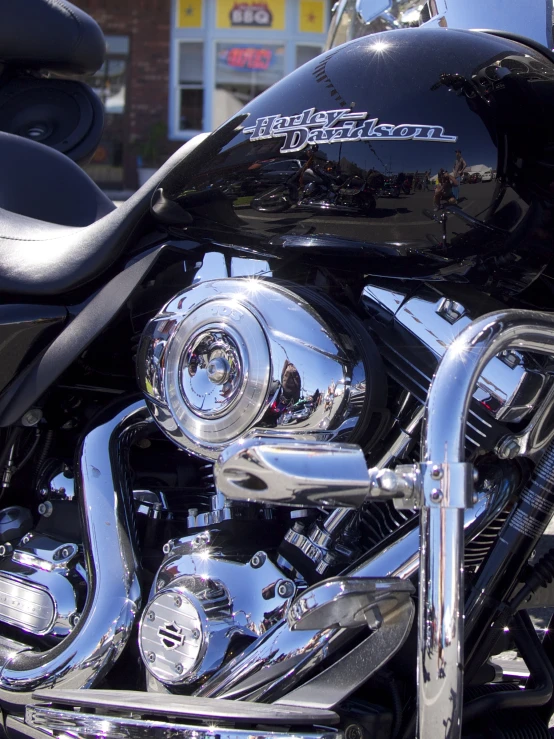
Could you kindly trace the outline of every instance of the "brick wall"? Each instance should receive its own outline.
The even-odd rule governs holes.
[[[130,39],[130,56],[128,64],[125,127],[125,178],[127,186],[133,186],[137,145],[147,140],[152,126],[160,121],[166,124],[168,116],[170,31],[170,0],[71,0],[96,19],[106,35],[128,35]],[[178,148],[179,143],[165,141],[161,148],[163,159]]]

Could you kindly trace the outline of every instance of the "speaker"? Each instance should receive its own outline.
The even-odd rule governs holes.
[[[81,82],[73,80],[42,78],[15,77],[0,88],[0,130],[36,141],[59,151],[81,165],[89,162],[100,140],[103,131],[104,111],[101,101],[89,86]]]

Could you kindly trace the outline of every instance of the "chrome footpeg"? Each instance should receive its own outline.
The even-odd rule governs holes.
[[[412,465],[399,467],[395,470],[373,468],[368,470],[362,449],[358,445],[311,441],[299,441],[257,436],[231,444],[220,456],[214,467],[216,489],[232,500],[250,501],[297,507],[322,506],[359,507],[370,498],[397,499],[412,507],[418,502],[414,499],[418,492],[417,470]]]
[[[292,736],[288,733],[291,726],[335,726],[340,720],[335,712],[307,707],[294,707],[236,701],[147,693],[136,691],[86,690],[53,690],[37,691],[33,696],[36,703],[26,708],[25,725],[53,737],[72,736],[81,739],[95,739],[99,736],[124,737],[128,739],[165,739],[169,736],[179,739],[213,739],[218,736],[227,739],[279,739]],[[320,728],[310,732],[295,730],[295,739],[342,739],[342,732]],[[264,729],[253,728],[263,724]]]
[[[309,588],[297,599],[290,610],[288,620],[291,629],[324,630],[335,628],[359,628],[366,623],[374,631],[345,655],[304,683],[278,700],[276,705],[330,709],[338,705],[354,692],[365,681],[394,656],[404,643],[411,629],[415,613],[415,607],[412,596],[416,591],[409,581],[396,578],[333,578]]]

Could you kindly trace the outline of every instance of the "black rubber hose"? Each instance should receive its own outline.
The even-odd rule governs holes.
[[[515,612],[524,601],[540,588],[548,586],[554,578],[554,548],[548,551],[531,569],[531,573],[527,576],[525,584],[509,603],[510,611]]]
[[[554,688],[547,659],[529,616],[525,610],[516,614],[513,619],[513,636],[517,647],[527,666],[534,681],[534,687],[529,689],[489,694],[473,700],[465,705],[463,711],[463,722],[471,722],[485,713],[515,708],[538,707],[546,704],[551,700]]]

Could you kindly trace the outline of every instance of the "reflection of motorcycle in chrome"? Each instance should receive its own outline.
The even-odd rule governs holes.
[[[341,176],[335,176],[325,173],[324,177],[310,169],[305,171],[305,179],[309,180],[303,187],[297,188],[290,183],[276,187],[253,199],[251,203],[251,207],[262,212],[282,212],[293,207],[297,209],[336,212],[351,215],[361,214],[368,215],[376,208],[375,189],[365,180],[358,176],[349,176],[345,179]]]

